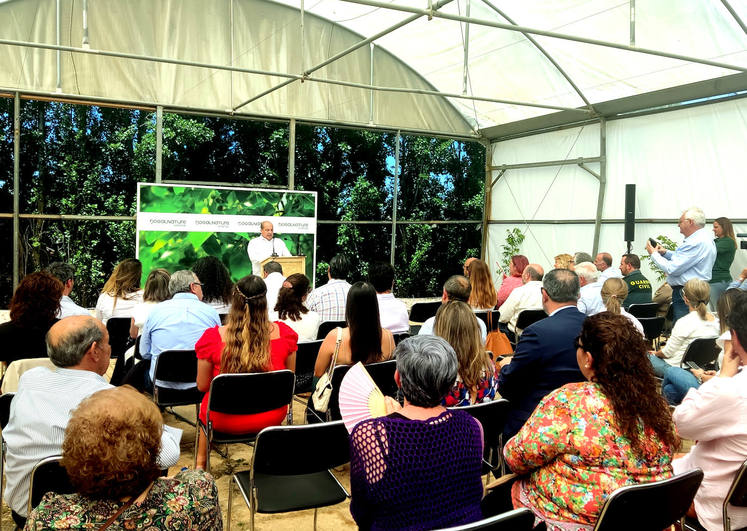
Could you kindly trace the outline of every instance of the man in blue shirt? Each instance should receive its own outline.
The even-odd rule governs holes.
[[[713,234],[705,229],[705,217],[703,211],[696,207],[692,207],[682,213],[678,223],[680,231],[685,237],[682,244],[674,251],[670,251],[658,244],[655,249],[648,240],[646,250],[658,267],[668,274],[667,283],[672,287],[673,323],[688,313],[688,308],[682,297],[682,288],[687,281],[695,278],[709,281],[716,256],[716,250],[713,240]]]
[[[191,270],[182,270],[174,273],[169,280],[169,288],[172,298],[157,304],[150,312],[144,325],[140,341],[140,353],[144,360],[150,360],[150,368],[145,377],[145,387],[150,391],[153,387],[156,361],[160,353],[166,350],[192,350],[206,329],[222,324],[217,311],[212,307],[202,302],[202,287],[196,275]],[[187,384],[159,382],[161,387],[182,388],[196,387],[196,384]]]

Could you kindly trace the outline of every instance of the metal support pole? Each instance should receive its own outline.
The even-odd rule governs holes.
[[[492,164],[492,152],[493,154],[492,144],[487,140],[483,145],[485,148],[485,169],[484,192],[484,208],[482,224],[481,253],[481,258],[484,260],[487,253],[488,233],[488,226],[492,205],[492,193],[493,185],[491,168]]]
[[[468,92],[468,75],[469,53],[469,34],[470,26],[469,22],[465,23],[464,44],[464,53],[463,76],[463,93],[465,96]],[[466,17],[470,19],[470,6],[471,8],[470,0],[466,0]]]
[[[390,260],[391,265],[394,266],[395,262],[395,253],[396,233],[397,217],[398,195],[398,183],[400,171],[400,143],[401,137],[399,129],[396,134],[395,157],[395,165],[393,189],[392,218],[392,232],[391,237]]]
[[[12,284],[14,293],[19,281],[19,256],[20,252],[19,245],[20,232],[19,213],[19,203],[20,187],[19,183],[20,171],[19,157],[20,155],[20,95],[17,91],[14,95],[13,146],[13,241],[12,250],[13,254],[12,265],[13,271]]]
[[[370,43],[370,83],[372,87],[374,84],[374,43]],[[369,124],[374,124],[374,90],[370,90],[369,96],[370,106],[369,120]]]
[[[635,46],[635,0],[629,0],[630,10],[630,46]]]
[[[82,47],[88,49],[90,48],[89,39],[88,16],[88,0],[83,0],[82,5],[82,20],[83,28],[82,43]]]
[[[155,165],[155,182],[158,183],[162,182],[162,154],[163,132],[163,106],[158,105],[156,109],[156,142]]]
[[[598,252],[601,227],[601,222],[606,189],[606,119],[600,118],[600,163],[599,184],[598,199],[594,230],[593,249],[592,256],[596,256]]]
[[[504,165],[491,166],[490,170],[498,170],[519,169],[543,167],[579,164],[601,162],[602,157],[581,157],[574,159],[569,159],[523,163]]]
[[[727,0],[721,0],[722,3],[732,16],[743,31],[747,34],[747,27],[740,17]]]
[[[500,170],[497,176],[492,180],[491,184],[491,188],[495,185],[500,178],[504,175],[507,170],[505,169],[501,169],[503,170]]]
[[[289,125],[289,132],[288,155],[288,190],[295,190],[295,152],[296,122],[295,118],[291,118]]]
[[[59,46],[61,45],[61,11],[60,0],[56,0],[56,45]],[[61,51],[58,49],[56,53],[56,63],[57,77],[56,92],[62,92],[61,77]]]
[[[301,0],[300,9],[300,53],[301,71],[304,72],[305,70],[305,24],[304,26],[305,18],[305,4],[304,0]]]

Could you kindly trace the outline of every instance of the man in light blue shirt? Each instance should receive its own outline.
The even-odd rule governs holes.
[[[153,387],[156,361],[160,353],[166,350],[192,350],[206,329],[221,325],[220,319],[216,309],[202,302],[202,287],[196,275],[190,270],[182,270],[174,273],[169,280],[169,288],[172,298],[155,305],[149,314],[143,328],[140,343],[140,353],[144,360],[150,360],[150,368],[145,377],[145,387],[150,391]],[[159,386],[179,389],[195,387],[197,383],[193,384],[167,382],[159,382]]]
[[[601,298],[601,291],[604,281],[596,267],[592,262],[583,262],[575,266],[575,271],[579,278],[580,288],[580,292],[577,306],[578,310],[588,316],[607,310],[606,309]]]
[[[689,310],[682,297],[682,288],[687,281],[695,278],[707,281],[711,279],[712,270],[716,257],[716,250],[713,240],[713,234],[705,228],[705,217],[703,211],[697,207],[692,207],[682,213],[678,223],[680,231],[685,237],[682,244],[673,252],[666,249],[659,244],[654,248],[648,240],[645,247],[655,264],[668,275],[667,282],[672,288],[673,322],[687,314]]]

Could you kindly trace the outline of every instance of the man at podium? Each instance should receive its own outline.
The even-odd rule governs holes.
[[[282,240],[274,237],[274,229],[273,225],[270,221],[266,220],[261,222],[260,229],[260,236],[256,237],[249,241],[247,248],[248,256],[252,264],[252,274],[262,276],[261,267],[261,262],[270,257],[289,257],[291,254]]]

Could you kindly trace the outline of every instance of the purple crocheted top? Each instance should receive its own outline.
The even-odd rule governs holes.
[[[351,514],[361,529],[430,529],[455,526],[482,519],[480,504],[483,492],[480,475],[483,443],[481,429],[474,417],[463,411],[449,410],[427,421],[411,420],[398,414],[362,421],[351,432]]]

